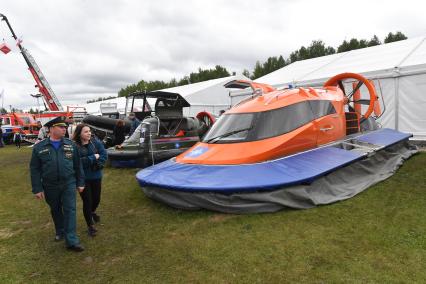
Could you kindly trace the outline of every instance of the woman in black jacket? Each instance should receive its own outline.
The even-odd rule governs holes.
[[[102,144],[99,140],[92,136],[90,127],[85,124],[78,124],[74,133],[73,139],[79,147],[80,155],[83,166],[85,177],[85,189],[80,193],[83,203],[83,211],[86,223],[87,223],[89,236],[95,236],[97,231],[94,224],[100,222],[100,217],[96,214],[96,210],[100,202],[101,194],[102,169],[107,160],[107,152]]]

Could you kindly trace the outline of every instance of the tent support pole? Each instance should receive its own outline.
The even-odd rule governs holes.
[[[399,77],[395,77],[395,129],[398,130],[399,130]]]

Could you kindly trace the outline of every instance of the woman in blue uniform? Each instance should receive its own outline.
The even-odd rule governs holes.
[[[86,223],[87,223],[89,236],[95,237],[97,230],[93,224],[100,222],[100,217],[96,214],[96,210],[100,202],[101,194],[102,174],[102,170],[107,160],[107,152],[102,144],[99,140],[92,136],[90,127],[85,124],[78,124],[75,130],[73,138],[79,148],[80,155],[85,175],[85,187],[84,191],[80,193],[83,203],[83,211]]]

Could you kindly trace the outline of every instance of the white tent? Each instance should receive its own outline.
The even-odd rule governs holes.
[[[184,109],[184,116],[193,116],[202,111],[207,111],[216,115],[218,115],[220,110],[227,109],[231,106],[231,100],[229,94],[229,90],[224,87],[225,84],[234,80],[249,80],[246,76],[239,75],[216,79],[165,89],[159,90],[158,91],[168,92],[180,94],[191,106]],[[125,114],[126,102],[126,98],[124,97],[95,102],[83,105],[81,106],[85,107],[88,114],[101,115],[100,106],[103,103],[116,103],[118,112],[121,114]],[[155,104],[150,101],[151,106]]]
[[[328,79],[337,74],[347,72],[360,73],[374,82],[378,94],[383,96],[385,103],[386,111],[379,121],[383,126],[414,134],[414,140],[426,140],[426,37],[419,37],[400,41],[316,58],[295,62],[260,78],[255,81],[279,87],[291,85],[296,86],[320,86]]]
[[[93,115],[101,115],[101,111],[100,106],[103,103],[116,104],[117,106],[117,110],[119,113],[124,115],[125,111],[126,103],[126,98],[124,97],[118,97],[116,98],[110,99],[102,101],[99,101],[82,105],[86,110],[87,113]]]
[[[220,111],[228,109],[231,105],[231,99],[229,95],[230,90],[224,87],[225,84],[234,80],[251,80],[242,75],[237,75],[216,79],[170,88],[159,90],[166,92],[177,93],[181,95],[191,106],[187,108],[184,108],[184,116],[193,116],[202,111],[206,111],[218,115]]]
[[[278,87],[289,85],[298,86],[320,86],[328,79],[337,74],[347,72],[360,73],[374,82],[378,94],[383,96],[385,103],[386,111],[379,121],[383,126],[414,134],[414,140],[426,140],[426,37],[418,37],[410,39],[382,45],[296,62],[257,79],[256,82],[266,83]]]

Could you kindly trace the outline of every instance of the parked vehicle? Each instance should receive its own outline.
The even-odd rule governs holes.
[[[141,122],[139,126],[129,138],[125,140],[123,144],[108,149],[108,155],[113,166],[120,167],[143,167],[175,156],[185,151],[198,142],[215,121],[215,117],[209,113],[205,112],[201,112],[195,117],[183,117],[183,108],[189,106],[188,102],[179,94],[156,91],[147,93],[134,93],[129,98],[129,110],[135,113],[136,118]],[[107,117],[102,117],[90,115],[85,117],[82,121],[94,128],[98,136],[104,136],[104,140],[108,146],[113,139],[113,130],[118,120]],[[126,120],[124,125],[126,133],[130,132],[130,121]]]
[[[328,80],[322,88],[293,88],[278,90],[268,85],[245,81],[230,82],[228,86],[252,87],[253,96],[236,105],[222,115],[200,142],[184,153],[167,161],[139,171],[136,176],[144,192],[150,197],[175,207],[193,210],[203,208],[225,212],[272,212],[286,207],[307,208],[349,198],[377,182],[387,178],[409,157],[417,151],[408,144],[411,134],[389,129],[381,129],[375,121],[382,113],[374,85],[360,74],[342,73]],[[353,87],[351,91],[346,91],[345,84]],[[365,93],[361,97],[361,87]]]

